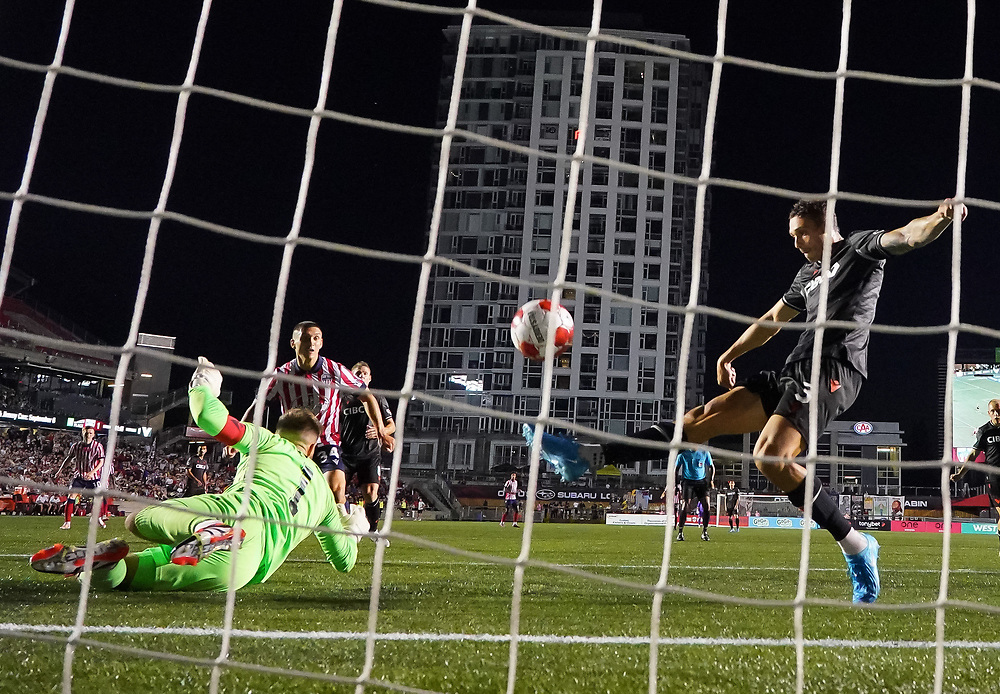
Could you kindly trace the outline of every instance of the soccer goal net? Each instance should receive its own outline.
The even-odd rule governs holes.
[[[550,524],[538,504],[555,500],[568,517],[582,517],[613,491],[604,478],[557,489],[536,446],[524,448],[520,426],[555,429],[605,443],[682,414],[700,401],[717,377],[704,338],[709,318],[735,336],[757,321],[761,308],[707,294],[708,222],[715,206],[717,253],[741,255],[744,287],[767,282],[784,261],[755,248],[765,208],[782,236],[789,203],[803,197],[926,214],[946,195],[993,212],[1000,203],[970,197],[966,183],[973,87],[995,100],[998,85],[974,70],[977,2],[948,6],[904,38],[921,43],[916,77],[850,65],[855,31],[879,45],[896,31],[896,19],[870,12],[858,23],[847,0],[830,24],[807,15],[779,34],[763,37],[759,11],[738,31],[759,45],[826,41],[828,65],[749,59],[730,50],[729,2],[719,1],[711,45],[694,46],[682,35],[616,28],[597,0],[584,16],[525,21],[479,7],[378,0],[335,0],[320,14],[288,6],[113,6],[67,0],[58,15],[24,13],[0,25],[4,159],[20,166],[0,183],[0,199],[10,203],[0,275],[2,357],[24,356],[37,380],[101,372],[100,389],[111,389],[105,461],[120,463],[131,411],[126,402],[163,363],[191,372],[204,352],[231,383],[254,384],[257,404],[249,418],[263,425],[265,385],[288,355],[288,327],[302,317],[325,316],[326,350],[335,358],[365,331],[377,330],[405,361],[398,390],[371,389],[393,400],[397,430],[380,543],[361,541],[355,570],[337,576],[318,547],[301,546],[267,583],[215,594],[101,594],[87,570],[77,582],[41,582],[24,561],[45,539],[79,543],[91,568],[97,543],[107,539],[98,500],[163,504],[163,495],[114,488],[108,463],[94,489],[73,489],[44,463],[0,460],[0,486],[94,498],[87,524],[62,536],[23,517],[0,517],[0,640],[10,655],[0,667],[0,691],[289,691],[507,692],[648,691],[720,692],[849,690],[948,691],[995,679],[995,606],[982,588],[995,568],[982,559],[986,540],[953,528],[948,482],[952,455],[894,465],[940,471],[941,537],[883,534],[882,598],[871,606],[852,606],[841,550],[810,523],[817,465],[845,464],[874,472],[879,460],[822,456],[815,407],[802,461],[808,472],[804,513],[779,497],[748,496],[743,508],[750,517],[802,519],[801,533],[763,532],[676,543],[671,514],[665,529]],[[924,161],[911,141],[853,166],[924,167],[939,180],[922,200],[887,184],[847,191],[840,154],[846,126],[865,128],[866,105],[897,88],[909,98],[884,128],[930,108],[947,89],[957,107],[926,133],[947,143]],[[488,476],[491,509],[511,469],[523,495],[519,528],[403,521],[392,509],[420,485],[444,484],[461,471],[470,490]],[[112,345],[82,340],[20,298],[19,269],[30,266],[50,282],[82,265],[95,295],[106,289],[123,338]],[[963,319],[962,222],[957,217],[940,255],[951,249],[950,284],[911,305],[919,322],[932,301],[947,307],[919,327],[874,323],[861,339],[906,341],[940,337],[950,374],[962,331],[996,341],[1000,332]],[[542,296],[571,307],[577,328],[573,351],[536,365],[514,354],[505,329],[518,305]],[[429,216],[413,226],[426,243],[396,246],[401,237],[371,226],[411,196],[425,200],[424,168],[404,153],[434,143]],[[786,329],[815,331],[810,390],[819,393],[822,336],[860,327],[829,320],[837,264],[807,280],[818,301],[816,322]],[[217,514],[239,530],[292,525],[254,514],[253,485],[246,485],[233,512]],[[675,489],[675,454],[686,446],[677,426],[668,445],[650,445],[659,488]],[[715,169],[716,143],[748,151],[760,173],[735,179]],[[792,101],[767,124],[754,120],[759,104],[817,83],[826,90],[814,102]],[[719,126],[729,79],[746,87],[728,131]],[[446,70],[430,95],[415,93],[416,75],[437,71],[443,29]],[[77,285],[62,288],[65,311],[86,318],[89,296]],[[173,351],[143,341],[166,325],[189,330]],[[422,31],[432,34],[433,54],[389,50]],[[9,56],[12,35],[41,27],[48,38]],[[408,272],[412,296],[384,295],[382,285]],[[952,449],[949,382],[942,408],[945,452]],[[810,154],[775,174],[778,149]],[[110,276],[129,276],[136,291],[122,302]],[[943,76],[922,74],[945,55],[959,68]],[[232,358],[248,341],[261,346],[245,363]],[[280,376],[279,381],[306,388],[305,375]],[[308,96],[288,76],[308,73]],[[788,129],[790,140],[750,148]],[[233,549],[233,574],[249,555]],[[247,302],[265,285],[266,304]],[[252,480],[258,455],[243,461]],[[734,234],[750,242],[726,249]]]

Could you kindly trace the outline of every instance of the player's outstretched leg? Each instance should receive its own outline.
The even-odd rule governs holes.
[[[34,570],[45,573],[61,574],[67,576],[77,575],[84,569],[86,547],[68,546],[61,544],[57,544],[34,554],[30,560],[30,565]],[[115,565],[129,554],[129,546],[125,541],[116,538],[98,543],[95,547],[92,569],[97,570]]]
[[[574,481],[590,470],[603,466],[604,455],[599,444],[580,444],[570,436],[557,436],[543,432],[540,455],[564,481]],[[522,434],[530,448],[534,437],[534,428],[526,423],[522,428]]]
[[[193,534],[175,546],[170,553],[172,563],[178,565],[196,565],[199,561],[212,552],[240,546],[246,534],[242,529],[238,540],[232,527],[218,520],[210,519],[198,523],[193,529]]]

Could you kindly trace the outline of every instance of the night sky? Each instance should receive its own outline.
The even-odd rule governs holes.
[[[141,330],[177,336],[177,353],[247,368],[264,368],[282,249],[254,244],[167,221],[161,231]],[[54,197],[137,210],[153,210],[163,181],[177,95],[136,91],[61,75],[57,80],[30,191]],[[168,209],[220,224],[280,239],[291,226],[304,157],[308,119],[193,95]],[[433,143],[431,139],[327,121],[323,125],[301,235],[402,253],[423,254]],[[839,190],[917,200],[942,199],[956,191],[961,88],[904,86],[854,79],[847,83]],[[828,190],[835,83],[726,66],[722,76],[712,175],[814,193]],[[21,217],[13,265],[38,280],[32,295],[112,343],[125,341],[132,314],[148,224],[27,204]],[[278,362],[292,358],[286,335],[295,322],[309,318],[324,326],[326,355],[349,365],[362,358],[372,364],[375,387],[396,388],[403,382],[419,267],[299,248],[293,263]],[[452,19],[346,1],[338,35],[328,109],[433,128],[445,27]],[[330,8],[322,3],[214,3],[196,83],[305,109],[315,106]],[[65,58],[67,66],[153,83],[180,84],[184,78],[200,10],[200,3],[77,1]],[[713,187],[709,304],[757,317],[778,300],[803,260],[786,236],[789,199]],[[966,13],[960,2],[854,3],[848,68],[927,78],[959,78],[964,70]],[[945,336],[905,338],[877,333],[872,338],[870,378],[848,418],[901,421],[909,443],[908,459],[936,457],[937,364]],[[840,48],[841,10],[838,4],[775,1],[729,3],[726,52],[731,55],[816,70],[835,71]],[[876,322],[897,325],[941,325],[950,319],[952,231],[930,247],[890,261]],[[998,328],[994,300],[997,212],[974,205],[963,229],[961,321]],[[0,191],[18,189],[44,75],[0,65]],[[0,56],[40,64],[52,61],[63,9],[60,2],[24,0],[0,8]],[[967,192],[973,198],[998,201],[1000,94],[996,84],[973,89]],[[605,5],[605,11],[641,13],[645,29],[687,35],[696,53],[715,54],[718,5],[712,2],[621,2]],[[842,202],[837,207],[842,231],[895,227],[935,209]],[[1000,64],[992,31],[1000,19],[996,3],[979,3],[974,66],[976,77],[1000,82]],[[736,363],[740,372],[779,367],[798,333],[789,331]],[[744,327],[714,318],[709,324],[709,365]],[[518,15],[524,3],[483,1],[481,7]],[[546,2],[535,8],[577,11],[579,2]],[[963,335],[959,346],[989,346],[1000,341]],[[252,387],[229,380],[242,406]],[[6,226],[11,203],[1,203],[0,221]]]

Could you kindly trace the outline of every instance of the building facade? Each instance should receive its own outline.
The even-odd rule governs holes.
[[[411,469],[482,471],[526,462],[527,452],[519,433],[522,420],[540,412],[542,364],[526,361],[510,344],[509,324],[519,305],[548,294],[548,288],[527,286],[521,282],[553,282],[556,276],[571,162],[544,156],[575,153],[581,108],[590,112],[586,154],[655,170],[696,176],[701,168],[706,80],[704,66],[607,41],[598,45],[589,104],[581,103],[586,44],[504,26],[474,25],[462,87],[457,127],[541,151],[542,155],[527,155],[457,137],[452,147],[436,254],[511,279],[493,282],[438,263],[433,271],[423,320],[415,389],[480,410],[469,411],[415,399],[410,404],[403,464]],[[588,161],[582,165],[574,214],[567,280],[622,296],[682,308],[690,296],[696,187]],[[574,347],[555,362],[551,416],[622,435],[675,416],[681,318],[680,314],[568,288],[561,299],[575,319]],[[705,319],[698,317],[687,374],[687,403],[701,401],[705,368]],[[453,81],[459,26],[446,29],[447,47],[441,81],[439,120],[444,125]],[[606,31],[653,45],[689,50],[689,41],[682,36],[635,31]],[[700,303],[706,298],[708,233],[703,240]],[[660,462],[636,466],[636,473],[657,472]],[[484,408],[514,415],[514,420],[491,416]]]
[[[820,463],[816,465],[817,478],[841,494],[847,489],[866,494],[901,494],[901,470],[899,463],[903,458],[903,435],[898,422],[832,421],[817,442],[818,455],[849,459],[840,462]],[[752,462],[752,454],[758,433],[743,435],[742,458],[737,450],[732,457],[715,456],[717,486],[722,486],[730,479],[735,479],[739,488],[755,492],[771,493],[777,491]],[[850,459],[866,460],[866,464],[854,463]]]

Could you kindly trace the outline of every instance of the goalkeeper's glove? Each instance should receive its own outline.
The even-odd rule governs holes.
[[[189,389],[204,385],[208,387],[210,391],[215,397],[219,397],[223,378],[221,372],[213,366],[215,365],[204,357],[199,355],[198,360],[199,364],[193,374],[189,385]]]
[[[345,530],[352,534],[351,537],[357,542],[370,531],[370,527],[368,519],[362,507],[353,504],[351,511],[346,520],[345,525]]]

